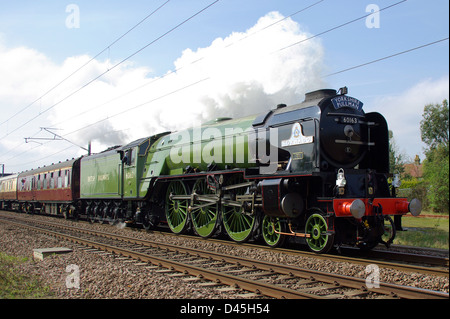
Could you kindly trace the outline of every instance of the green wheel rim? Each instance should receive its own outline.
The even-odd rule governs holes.
[[[223,222],[227,233],[231,239],[237,242],[244,242],[249,239],[252,232],[255,220],[254,216],[249,216],[244,214],[243,209],[237,208],[238,207],[224,206],[223,209]]]
[[[266,215],[263,219],[262,224],[262,232],[263,238],[266,244],[271,247],[277,247],[281,245],[284,240],[285,235],[278,234],[274,231],[281,232],[283,232],[282,223],[281,223],[279,218],[276,218],[270,217]]]
[[[167,221],[170,228],[173,233],[180,234],[185,230],[188,223],[188,209],[189,201],[186,199],[180,200],[170,199],[170,195],[187,195],[187,191],[185,186],[182,182],[178,181],[174,181],[169,184],[166,195],[166,203],[165,212]]]
[[[244,242],[248,240],[252,234],[255,222],[255,216],[249,214],[245,212],[243,208],[229,205],[222,205],[222,218],[224,227],[229,237],[233,240],[237,242]],[[231,177],[227,184],[227,185],[231,185],[236,184],[243,182],[242,176],[236,175],[235,177]],[[239,188],[234,190],[230,190],[227,194],[237,195],[241,195],[245,193],[245,188]]]
[[[313,213],[308,219],[306,223],[306,234],[310,234],[310,237],[306,239],[307,244],[311,250],[318,253],[322,253],[326,252],[331,248],[333,241],[332,235],[329,235],[326,233],[328,229],[327,223],[324,217],[319,214]]]
[[[217,229],[218,219],[218,203],[205,206],[206,207],[196,208],[192,209],[191,214],[191,218],[194,229],[197,234],[202,237],[207,238],[213,235]],[[193,190],[196,194],[200,195],[215,194],[207,187],[206,179],[198,179],[194,185]],[[196,204],[205,204],[202,202],[197,202]]]

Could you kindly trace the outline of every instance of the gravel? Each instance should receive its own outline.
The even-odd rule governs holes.
[[[18,271],[26,274],[38,276],[56,298],[65,298],[110,299],[114,298],[189,299],[217,299],[238,298],[235,292],[220,292],[210,287],[202,287],[194,283],[160,273],[152,267],[124,261],[110,254],[88,251],[70,242],[62,242],[50,236],[39,233],[6,223],[0,223],[0,251],[9,255],[30,257],[27,261],[18,265]],[[158,233],[149,233],[105,225],[77,222],[76,227],[94,228],[109,232],[123,233],[129,236],[196,248],[252,258],[278,263],[296,265],[300,267],[362,278],[366,278],[366,267],[362,265],[292,255],[255,248],[243,247],[234,247],[202,240],[194,240],[183,237],[162,235]],[[380,268],[380,281],[417,287],[449,293],[449,277],[439,277],[414,273],[408,273],[395,270]],[[33,248],[64,247],[73,249],[72,253],[50,256],[41,261],[36,261],[32,259]],[[80,288],[67,288],[66,281],[71,276],[71,272],[65,270],[68,265],[76,265],[80,273]],[[73,221],[57,220],[73,226]],[[22,215],[31,218],[47,218],[49,217]],[[73,285],[74,281],[69,281],[69,286]],[[11,213],[1,212],[4,216]]]

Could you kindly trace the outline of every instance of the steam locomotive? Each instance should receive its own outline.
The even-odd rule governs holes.
[[[335,246],[346,244],[370,249],[381,243],[389,246],[401,224],[401,216],[409,212],[416,217],[421,211],[421,203],[416,199],[396,198],[394,188],[389,182],[389,151],[388,128],[385,118],[377,112],[364,113],[362,101],[347,95],[347,87],[338,90],[326,89],[307,93],[302,103],[290,106],[282,104],[267,112],[239,119],[217,118],[198,127],[176,132],[167,132],[140,139],[127,145],[111,147],[106,151],[10,176],[0,179],[0,208],[34,213],[60,214],[68,218],[84,217],[92,221],[115,223],[119,221],[142,225],[146,230],[166,225],[176,234],[192,232],[204,238],[225,234],[235,242],[261,239],[271,247],[281,246],[287,237],[295,238],[317,253],[325,253]]]

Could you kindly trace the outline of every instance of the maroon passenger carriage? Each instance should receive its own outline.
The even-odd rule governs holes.
[[[20,211],[31,213],[37,212],[54,215],[61,214],[67,217],[74,215],[75,211],[75,201],[79,198],[80,186],[79,176],[80,172],[80,159],[78,158],[48,166],[20,173],[17,179],[17,204]]]

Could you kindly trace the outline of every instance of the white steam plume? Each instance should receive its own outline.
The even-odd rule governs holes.
[[[320,77],[323,64],[323,49],[318,39],[310,40],[292,48],[278,52],[277,50],[292,43],[298,42],[308,37],[307,33],[301,31],[300,25],[289,18],[260,32],[257,31],[284,18],[280,13],[272,12],[261,18],[252,28],[244,32],[236,32],[223,39],[217,37],[208,48],[186,49],[174,63],[174,71],[169,71],[164,77],[148,78],[140,78],[146,71],[128,67],[117,70],[100,84],[105,85],[104,89],[93,86],[90,91],[100,98],[115,96],[124,96],[91,112],[98,121],[107,117],[111,128],[127,131],[121,137],[128,137],[128,141],[164,131],[173,131],[189,127],[221,116],[240,117],[266,111],[281,103],[291,104],[300,102],[305,92],[325,86]],[[86,130],[77,131],[75,139],[79,141],[86,138]],[[143,88],[126,95],[124,93],[139,86]],[[98,135],[97,140],[103,142],[103,135]],[[95,106],[91,100],[86,106]],[[73,127],[80,126],[80,122],[75,122]],[[58,112],[55,117],[60,118],[62,114]],[[124,143],[123,138],[115,143]],[[98,92],[108,90],[103,95]],[[122,80],[126,76],[128,80]]]
[[[147,67],[137,67],[130,61],[123,63],[72,96],[59,103],[63,99],[103,72],[112,68],[118,62],[93,60],[88,65],[34,105],[1,128],[3,135],[33,116],[39,115],[38,119],[14,134],[7,136],[8,145],[15,145],[28,136],[40,136],[39,127],[54,127],[65,130],[57,132],[78,145],[85,145],[92,139],[94,153],[114,145],[127,143],[133,140],[161,132],[178,130],[222,116],[237,118],[266,111],[281,103],[291,104],[302,102],[305,92],[326,87],[321,78],[323,63],[323,48],[319,39],[312,39],[285,50],[278,50],[311,36],[302,30],[301,26],[290,18],[285,19],[279,12],[271,12],[258,20],[256,24],[245,32],[235,32],[224,38],[216,38],[209,47],[184,50],[181,55],[174,63],[174,71],[169,71],[162,77],[148,77],[152,70]],[[0,103],[3,97],[14,103],[16,111],[53,86],[57,80],[63,78],[90,60],[89,56],[69,57],[60,66],[35,50],[23,48],[9,50],[0,46],[0,58],[6,60],[1,69],[4,79],[10,84],[0,89]],[[52,142],[36,148],[41,154],[33,154],[33,159],[59,151],[51,149]],[[57,155],[71,157],[83,154],[82,150],[77,151],[76,147],[70,150],[73,154]],[[14,61],[14,50],[24,53],[19,61]],[[14,111],[4,111],[4,118],[8,118]],[[24,67],[9,69],[8,65],[19,65]],[[55,104],[44,114],[38,114]],[[0,149],[7,143],[1,140]],[[17,74],[17,82],[12,82]]]

